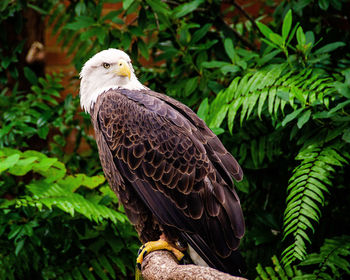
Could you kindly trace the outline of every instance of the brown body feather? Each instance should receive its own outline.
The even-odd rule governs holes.
[[[118,90],[111,89],[99,96],[91,114],[103,170],[111,186],[123,204],[130,221],[134,224],[142,242],[157,240],[163,232],[172,243],[179,239],[187,241],[208,264],[226,272],[237,274],[242,264],[237,252],[240,240],[244,234],[244,221],[238,197],[233,188],[232,176],[237,180],[242,180],[243,173],[237,162],[202,120],[191,110],[181,103],[165,95],[148,90],[131,91],[122,89]]]

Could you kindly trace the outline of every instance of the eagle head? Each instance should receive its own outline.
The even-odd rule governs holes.
[[[112,89],[123,88],[131,90],[146,89],[138,80],[134,72],[130,57],[123,51],[111,48],[110,49],[104,50],[96,54],[87,61],[82,68],[80,75],[81,82],[80,87],[80,101],[82,109],[83,109],[89,113],[96,101],[98,96],[104,92],[112,88]]]

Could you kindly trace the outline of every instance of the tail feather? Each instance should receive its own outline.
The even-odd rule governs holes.
[[[208,245],[202,238],[202,237],[197,234],[193,234],[185,232],[182,232],[183,237],[189,244],[200,256],[209,266],[223,272],[228,273],[235,276],[241,276],[246,273],[246,265],[243,258],[238,250],[232,252],[227,258],[223,258],[217,255]]]

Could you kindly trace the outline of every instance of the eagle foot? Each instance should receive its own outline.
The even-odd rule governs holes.
[[[171,252],[174,254],[178,261],[180,261],[183,259],[184,255],[181,251],[177,249],[172,246],[166,241],[162,239],[160,239],[156,241],[152,241],[148,242],[141,246],[138,252],[138,256],[136,262],[138,269],[141,270],[141,265],[143,261],[143,260],[147,254],[153,251],[162,250],[166,250]]]

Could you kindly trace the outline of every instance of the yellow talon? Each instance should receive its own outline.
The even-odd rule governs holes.
[[[169,243],[162,239],[160,239],[156,241],[151,241],[146,243],[139,249],[138,256],[136,262],[139,269],[141,270],[141,265],[145,256],[149,253],[153,251],[162,250],[167,250],[173,253],[179,262],[180,261],[181,261],[184,256],[182,252],[175,248],[170,245],[169,244]]]

